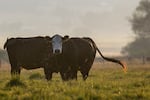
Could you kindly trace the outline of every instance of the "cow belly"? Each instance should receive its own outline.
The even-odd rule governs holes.
[[[35,66],[24,66],[23,68],[27,70],[35,69],[40,68],[42,67],[37,66],[39,67]]]
[[[28,63],[21,63],[19,64],[18,65],[18,66],[28,70],[33,69],[44,67],[40,64],[34,63],[28,64],[30,63],[26,64]]]

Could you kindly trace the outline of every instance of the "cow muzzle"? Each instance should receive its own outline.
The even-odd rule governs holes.
[[[60,54],[62,52],[58,49],[56,49],[55,51],[54,49],[54,54]]]

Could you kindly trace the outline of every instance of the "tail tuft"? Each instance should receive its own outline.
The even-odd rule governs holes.
[[[123,68],[124,73],[128,72],[127,71],[126,63],[121,61],[122,62],[120,62]]]

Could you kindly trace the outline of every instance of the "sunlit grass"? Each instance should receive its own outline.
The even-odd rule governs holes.
[[[85,81],[83,81],[80,73],[79,73],[77,82],[76,80],[75,80],[64,82],[61,79],[60,75],[55,73],[53,77],[52,81],[48,81],[44,78],[44,74],[43,69],[39,69],[31,71],[24,70],[21,72],[21,76],[19,80],[17,79],[11,79],[10,72],[8,71],[0,71],[0,96],[1,100],[33,100],[140,100],[149,100],[150,98],[150,74],[149,69],[150,71],[149,65],[128,65],[128,72],[124,73],[121,68],[121,67],[115,64],[94,64],[94,65],[91,71],[90,71],[88,79]]]

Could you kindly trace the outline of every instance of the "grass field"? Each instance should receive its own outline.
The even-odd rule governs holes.
[[[23,69],[21,73],[21,78],[20,80],[16,79],[11,79],[10,72],[10,68],[6,65],[1,68],[0,71],[0,100],[150,100],[150,66],[149,64],[145,65],[141,65],[129,64],[127,73],[124,73],[119,65],[114,64],[110,63],[95,63],[90,71],[88,79],[85,81],[83,81],[80,72],[78,75],[78,79],[77,81],[73,80],[74,81],[63,82],[60,77],[59,73],[54,73],[52,81],[47,82],[44,77],[44,74],[43,69],[29,70],[25,70]]]

